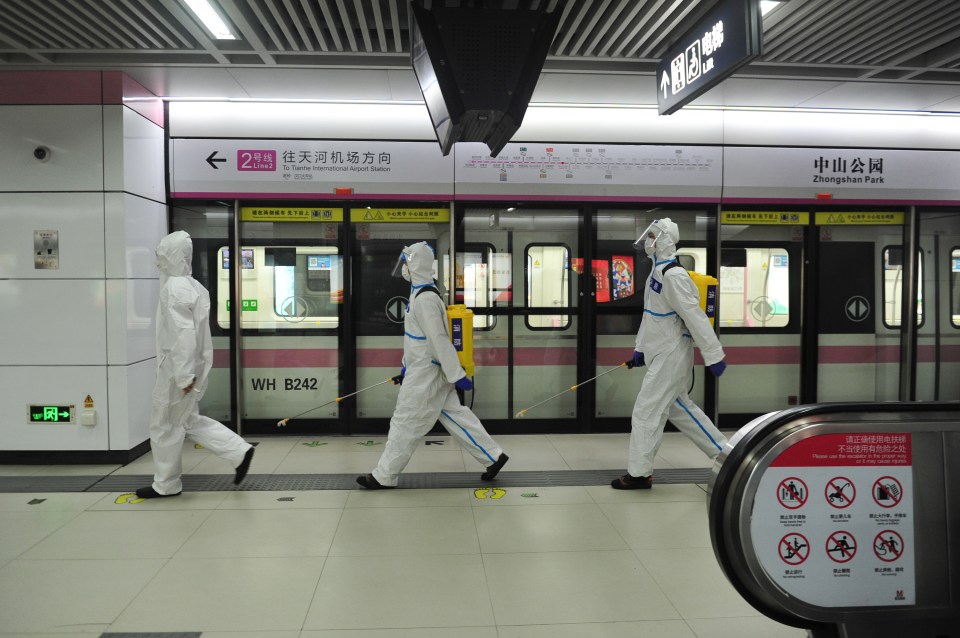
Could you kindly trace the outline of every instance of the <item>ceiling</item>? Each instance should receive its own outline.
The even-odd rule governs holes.
[[[235,99],[345,99],[354,98],[419,99],[409,55],[409,0],[212,0],[239,38],[216,41],[187,8],[183,0],[0,0],[0,69],[105,69],[125,71],[157,95],[174,98],[221,97]],[[785,0],[763,17],[763,54],[694,104],[860,108],[960,112],[960,1],[951,0]],[[656,103],[655,71],[658,60],[679,36],[714,5],[716,0],[568,0],[561,4],[562,18],[533,101]],[[488,0],[508,11],[536,7],[557,8],[558,0]],[[433,0],[449,6],[483,4],[483,0]],[[370,82],[387,84],[383,91],[363,89]],[[640,82],[625,82],[625,76],[637,76]]]

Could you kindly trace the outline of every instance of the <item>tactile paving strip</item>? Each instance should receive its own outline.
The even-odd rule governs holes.
[[[413,489],[453,488],[489,486],[508,487],[588,486],[608,484],[622,474],[622,470],[557,470],[553,471],[503,471],[493,483],[480,480],[480,472],[463,472],[405,473],[400,476],[399,487]],[[182,478],[185,491],[289,491],[362,489],[355,482],[357,474],[279,474],[249,475],[240,486],[233,485],[233,475],[209,475],[187,474]],[[152,483],[152,475],[110,475],[106,476],[34,476],[0,477],[0,493],[111,492],[128,492]],[[708,483],[712,471],[708,468],[681,468],[677,469],[658,469],[655,474],[655,484],[681,484]]]

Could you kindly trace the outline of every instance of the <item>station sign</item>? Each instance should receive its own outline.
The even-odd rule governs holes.
[[[758,0],[722,0],[703,18],[670,48],[658,64],[656,73],[658,104],[659,115],[669,115],[716,85],[762,53],[761,15]]]
[[[351,222],[358,223],[425,222],[435,223],[450,221],[450,212],[448,208],[425,208],[403,207],[401,208],[361,208],[351,209],[350,214]]]
[[[809,225],[810,212],[770,211],[721,211],[721,225]]]
[[[43,405],[31,404],[27,406],[28,422],[33,423],[71,423],[75,421],[75,410],[73,405]]]
[[[904,213],[895,211],[883,212],[848,212],[839,211],[835,212],[817,212],[815,218],[815,224],[819,226],[826,225],[904,225],[905,217]]]
[[[342,222],[344,217],[344,208],[310,207],[261,207],[241,207],[241,220],[251,222],[261,221],[272,222]]]

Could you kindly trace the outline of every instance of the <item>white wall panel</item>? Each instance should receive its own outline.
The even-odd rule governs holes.
[[[155,357],[155,328],[154,321],[159,292],[159,279],[108,279],[106,283],[107,305],[107,360],[110,365],[124,365],[150,358]]]
[[[104,280],[37,280],[13,279],[0,281],[0,311],[3,317],[3,328],[0,332],[0,365],[106,365],[106,305]]]
[[[129,450],[149,439],[149,421],[152,402],[152,393],[156,375],[156,359],[150,359],[126,366],[108,366],[108,377],[110,401],[109,410],[109,450]]]
[[[169,109],[170,116],[168,127],[171,137],[232,138],[349,139],[354,140],[436,140],[426,107],[422,104],[361,104],[214,102],[170,102]]]
[[[0,278],[56,279],[65,278],[102,278],[104,274],[104,199],[102,193],[0,193]],[[59,239],[59,269],[34,269],[34,230],[57,230]]]
[[[799,112],[793,111],[724,111],[724,143],[732,145],[803,146],[894,148],[960,149],[960,117],[948,116],[892,114]]]
[[[101,106],[28,106],[0,106],[0,191],[103,191],[103,147]],[[44,163],[36,160],[33,153],[37,146],[47,146],[51,151],[50,159]]]
[[[643,108],[588,107],[560,106],[530,106],[527,110],[521,128],[513,135],[512,142],[517,143],[534,141],[560,143],[687,144],[715,145],[723,142],[723,120],[721,111],[680,111],[668,117],[659,116],[655,107]]]
[[[0,384],[4,389],[5,400],[0,403],[0,449],[12,451],[47,450],[54,451],[107,450],[109,438],[107,378],[106,366],[0,366]],[[77,422],[57,424],[30,424],[27,420],[27,406],[31,404],[76,405]],[[93,399],[97,417],[97,426],[79,425],[79,418],[87,394]]]
[[[104,198],[105,204],[105,224],[106,276],[110,278],[158,278],[159,274],[156,267],[155,249],[160,240],[167,232],[167,213],[165,204],[125,193],[106,193]]]
[[[104,133],[105,191],[123,191],[158,201],[165,201],[163,134],[163,129],[129,108],[115,104],[115,106],[104,106]]]

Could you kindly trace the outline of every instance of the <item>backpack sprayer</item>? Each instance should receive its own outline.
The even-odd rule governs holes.
[[[474,377],[475,367],[473,359],[473,312],[464,305],[452,305],[447,307],[447,313],[448,331],[453,345],[457,353],[460,364],[466,372],[468,377]],[[278,427],[284,427],[291,420],[327,406],[333,403],[338,403],[345,399],[390,382],[397,384],[397,377],[393,377],[354,392],[341,396],[296,415],[282,419],[276,423]]]

